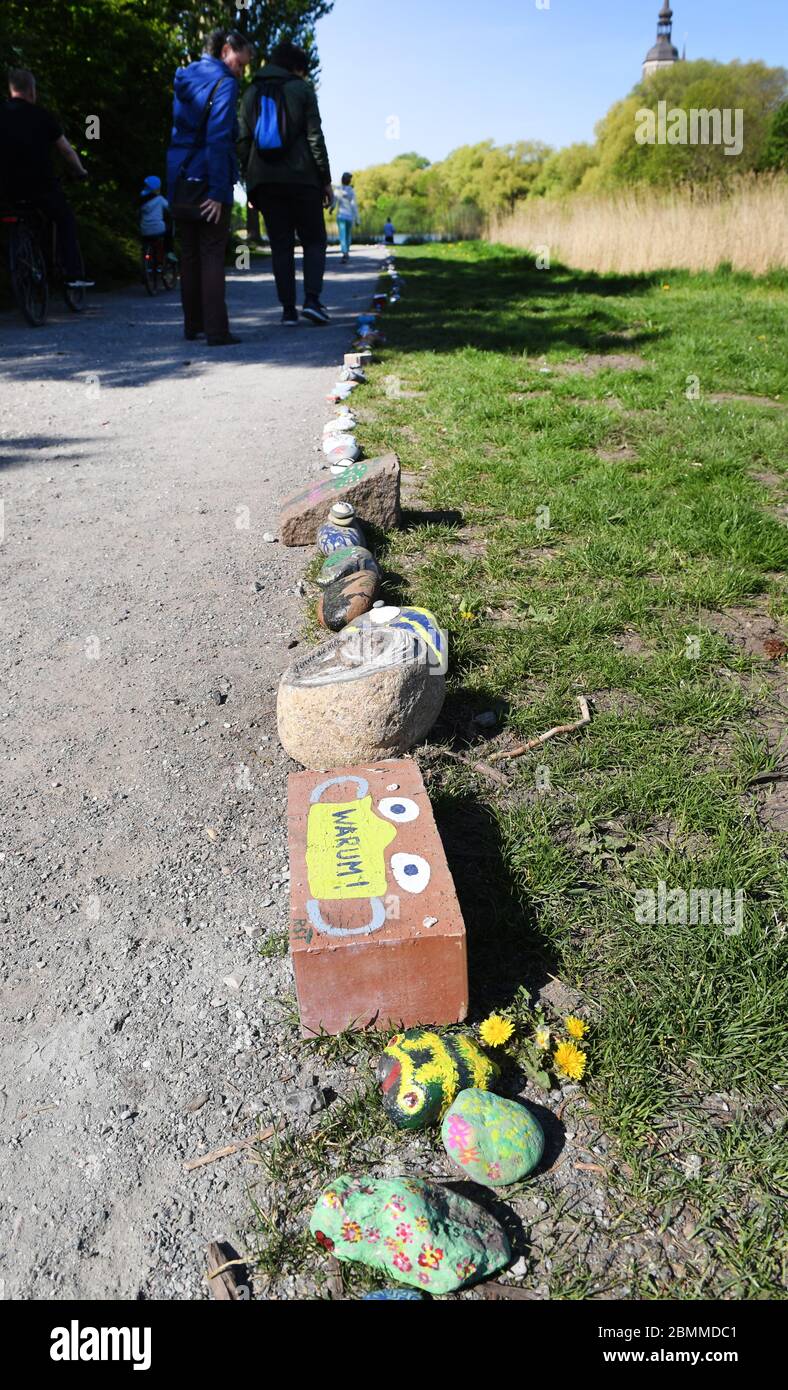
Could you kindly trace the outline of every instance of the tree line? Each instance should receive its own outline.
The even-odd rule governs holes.
[[[785,70],[757,62],[722,64],[706,60],[677,63],[638,83],[629,95],[614,105],[596,127],[594,143],[576,143],[556,151],[539,142],[521,141],[499,147],[490,139],[456,149],[446,159],[433,163],[416,153],[401,154],[388,163],[360,170],[355,177],[363,230],[375,234],[389,216],[398,231],[416,234],[434,232],[463,237],[479,235],[489,215],[512,212],[518,203],[527,199],[601,193],[638,185],[669,188],[684,185],[728,184],[736,176],[788,168],[788,107]],[[741,151],[726,155],[724,143],[703,143],[638,142],[636,135],[644,110],[659,112],[741,111]]]

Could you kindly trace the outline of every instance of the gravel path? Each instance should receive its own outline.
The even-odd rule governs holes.
[[[285,1090],[308,1083],[276,1034],[283,1015],[276,999],[292,987],[288,958],[260,956],[261,943],[280,948],[289,908],[284,809],[288,761],[277,743],[274,711],[277,679],[299,634],[303,603],[297,592],[305,555],[262,540],[276,531],[279,500],[324,462],[315,449],[329,408],[323,398],[348,342],[352,315],[368,303],[380,255],[358,251],[347,268],[332,254],[325,298],[334,318],[330,329],[280,329],[270,276],[253,270],[230,277],[231,324],[245,342],[225,351],[183,341],[176,297],[147,298],[141,288],[93,299],[81,319],[57,310],[46,328],[33,331],[12,313],[0,317],[0,487],[5,525],[1,551],[3,610],[1,918],[6,944],[0,969],[1,1045],[0,1275],[9,1298],[205,1298],[203,1248],[213,1238],[242,1241],[250,1215],[244,1166],[238,1159],[183,1173],[183,1160],[254,1132],[256,1116],[279,1113]]]

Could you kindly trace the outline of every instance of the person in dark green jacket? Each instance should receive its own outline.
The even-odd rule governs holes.
[[[302,315],[315,324],[329,323],[329,316],[320,299],[324,279],[327,239],[323,209],[329,206],[333,196],[329,162],[314,87],[304,79],[310,62],[305,51],[284,40],[274,48],[268,61],[253,80],[242,101],[239,123],[238,157],[250,204],[263,215],[270,243],[277,293],[283,309],[282,323],[287,326],[297,325],[294,243],[297,234],[303,248],[304,299]],[[275,121],[274,140],[282,136],[281,147],[260,149],[255,134],[262,102],[266,96],[268,110],[279,104],[284,114]]]

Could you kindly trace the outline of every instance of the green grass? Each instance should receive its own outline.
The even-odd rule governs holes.
[[[784,1122],[786,982],[784,932],[787,879],[785,840],[763,823],[754,778],[788,762],[774,738],[786,662],[769,660],[756,640],[747,651],[716,631],[715,614],[785,618],[788,534],[777,509],[786,497],[785,275],[756,280],[737,274],[620,277],[536,270],[531,259],[502,247],[465,244],[398,251],[405,284],[402,302],[386,312],[387,345],[357,401],[367,455],[397,449],[410,486],[404,527],[383,540],[384,597],[431,608],[450,634],[450,682],[445,711],[420,757],[465,916],[469,946],[472,1019],[515,1004],[522,985],[535,996],[551,974],[580,992],[593,1028],[587,1089],[595,1126],[607,1140],[605,1226],[572,1208],[567,1189],[544,1177],[534,1185],[551,1209],[531,1237],[531,1275],[555,1298],[780,1298],[780,1196],[787,1189]],[[351,1166],[395,1153],[398,1140],[370,1098],[322,1120],[311,1156],[292,1155],[291,1212],[304,1213],[326,1167],[326,1128]],[[743,931],[727,935],[723,924],[638,923],[636,894],[662,880],[671,888],[743,890]],[[505,786],[440,753],[442,748],[480,758],[577,717],[579,693],[592,699],[592,725],[498,767],[509,778]],[[646,366],[563,374],[560,366],[589,354],[639,354]],[[377,1045],[354,1037],[320,1042],[334,1062]],[[493,708],[499,717],[491,736],[473,728],[472,714]],[[775,405],[708,399],[722,392],[768,397]],[[651,1256],[658,1245],[671,1252],[673,1278]],[[420,396],[392,396],[390,377]],[[686,397],[692,378],[699,381],[700,400]],[[274,1185],[288,1166],[273,1164]]]

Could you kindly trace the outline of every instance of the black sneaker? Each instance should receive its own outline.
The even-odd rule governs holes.
[[[327,311],[320,301],[315,298],[305,302],[301,314],[315,324],[326,324],[330,323],[330,317]]]
[[[298,313],[294,306],[284,307],[280,321],[282,326],[297,326],[298,322]]]

